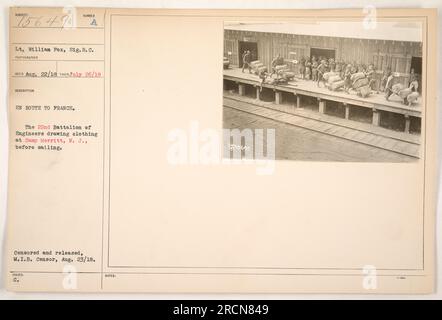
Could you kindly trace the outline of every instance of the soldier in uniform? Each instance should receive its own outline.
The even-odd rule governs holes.
[[[318,65],[318,61],[317,61],[315,56],[313,56],[312,59],[311,69],[312,73],[312,80],[316,82],[317,81],[318,73],[317,69]]]
[[[272,61],[271,63],[272,71],[270,75],[276,73],[276,66],[284,64],[284,60],[280,54],[278,54]]]
[[[390,96],[393,94],[393,90],[392,90],[394,83],[394,74],[390,71],[386,80],[385,89],[385,98],[388,102]]]
[[[335,70],[336,64],[334,59],[332,58],[330,58],[329,61],[329,71],[334,72]]]
[[[411,68],[410,72],[409,81],[409,87],[410,85],[413,80],[414,78],[415,80],[415,75],[414,68]]]
[[[244,72],[244,70],[247,66],[249,73],[251,73],[251,66],[250,64],[251,54],[249,50],[247,50],[243,56],[243,61],[242,72]]]
[[[322,60],[320,64],[319,64],[317,68],[318,74],[317,83],[317,87],[319,87],[319,85],[320,81],[324,82],[323,76],[324,74],[327,70],[327,65],[325,60]]]
[[[267,72],[263,70],[264,71],[261,71],[258,75],[261,80],[260,85],[260,93],[262,90],[264,82],[265,84],[266,79],[269,75],[268,72]],[[270,75],[271,77],[271,74]]]
[[[310,80],[311,78],[311,70],[312,62],[311,64],[310,59],[307,59],[305,63],[305,79]]]
[[[374,68],[373,64],[370,64],[368,67],[368,68],[365,73],[366,76],[369,81],[369,86],[373,91],[373,83],[375,82],[374,75]]]
[[[381,81],[380,88],[383,93],[385,91],[387,79],[391,72],[391,70],[389,67],[388,69],[384,71]]]
[[[305,58],[303,57],[302,56],[299,64],[299,72],[301,79],[304,79],[305,75]]]
[[[351,87],[351,74],[352,76],[351,68],[352,68],[351,64],[348,64],[345,69],[344,74],[344,91],[348,94]]]

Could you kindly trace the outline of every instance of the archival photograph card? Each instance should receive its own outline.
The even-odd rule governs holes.
[[[325,10],[195,10],[11,7],[9,21],[9,168],[6,267],[4,278],[9,291],[68,292],[313,293],[430,293],[434,290],[437,120],[436,41],[437,12],[431,9]]]

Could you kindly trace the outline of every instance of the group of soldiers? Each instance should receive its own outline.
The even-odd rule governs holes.
[[[242,63],[243,61],[242,68],[242,72],[244,72],[244,69],[247,68],[250,74],[251,72],[251,54],[250,50],[247,50],[243,52],[242,57]]]
[[[393,87],[396,82],[396,77],[394,72],[389,68],[385,71],[379,83],[376,80],[376,72],[373,64],[362,64],[355,61],[351,62],[346,62],[342,60],[336,60],[332,58],[318,57],[313,56],[311,57],[302,57],[297,63],[298,75],[301,79],[313,81],[320,87],[321,81],[325,87],[324,73],[332,72],[340,76],[341,79],[344,80],[344,91],[348,94],[353,85],[351,78],[354,73],[364,73],[368,81],[370,89],[377,92],[381,91],[385,92],[385,98],[388,100],[391,95],[395,93]],[[271,61],[271,71],[263,74],[259,75],[263,83],[267,77],[270,77],[276,73],[277,66],[286,64],[286,60],[279,54]],[[242,59],[243,64],[242,73],[246,69],[251,73],[251,52],[247,50],[243,52]],[[411,70],[408,86],[413,92],[417,92],[419,86],[418,81],[418,76]]]
[[[391,96],[395,94],[402,98],[404,104],[411,105],[411,97],[417,98],[418,94],[419,86],[419,76],[414,73],[414,69],[411,69],[410,75],[409,77],[408,86],[403,87],[403,86],[395,82],[395,77],[396,79],[395,73],[392,72],[391,69],[387,69],[382,78],[381,83],[381,87],[385,94],[385,99],[388,101]]]
[[[311,58],[307,57],[302,57],[298,63],[298,74],[301,79],[315,81],[319,87],[321,82],[325,83],[323,75],[328,72],[333,72],[339,75],[344,81],[344,91],[348,93],[352,86],[351,78],[354,73],[364,73],[369,82],[370,89],[379,93],[379,91],[385,92],[385,98],[388,100],[393,93],[393,85],[397,83],[395,73],[391,71],[391,67],[385,70],[382,77],[378,83],[376,79],[376,72],[373,64],[369,64],[367,65],[355,62],[346,62],[342,60],[336,60],[332,58],[327,59],[323,57],[318,57],[312,56]],[[418,76],[412,68],[409,79],[408,86],[413,92],[417,92],[419,85],[418,80]],[[284,64],[284,59],[279,55],[272,60],[272,68],[280,64]]]
[[[318,87],[320,86],[320,82],[325,82],[323,75],[328,72],[333,72],[339,75],[344,81],[344,91],[348,93],[352,86],[351,77],[353,74],[363,72],[369,81],[369,85],[374,91],[375,75],[375,70],[373,64],[366,65],[355,62],[346,62],[342,60],[336,60],[332,58],[327,59],[323,57],[316,58],[315,56],[310,57],[312,58],[306,57],[301,58],[299,62],[299,74],[302,79],[315,81]]]

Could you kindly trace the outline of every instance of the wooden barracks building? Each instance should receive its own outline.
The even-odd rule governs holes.
[[[422,37],[420,24],[405,22],[386,22],[378,23],[376,29],[366,29],[362,22],[357,23],[339,22],[319,22],[315,23],[226,23],[224,34],[224,56],[228,58],[232,66],[242,67],[241,54],[246,50],[251,50],[252,60],[259,60],[269,67],[273,58],[279,54],[286,60],[298,60],[302,57],[323,56],[348,63],[353,62],[366,65],[373,63],[380,79],[382,72],[390,67],[392,71],[399,74],[400,82],[407,83],[410,72],[413,68],[416,75],[422,75]]]

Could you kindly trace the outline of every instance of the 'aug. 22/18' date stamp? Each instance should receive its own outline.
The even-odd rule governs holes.
[[[198,316],[202,318],[209,316],[224,316],[257,315],[255,316],[263,315],[267,315],[269,312],[269,306],[265,304],[219,304],[212,306],[188,306],[181,304],[173,307],[172,313],[174,316],[185,315],[194,316]]]

